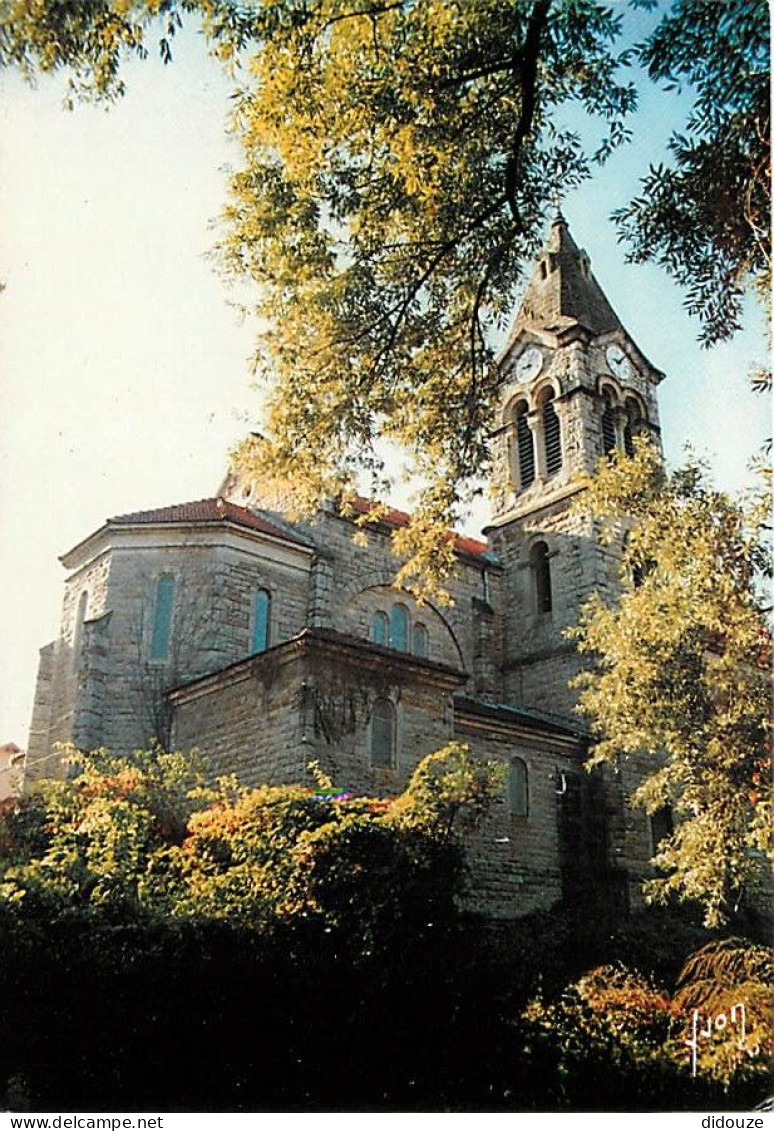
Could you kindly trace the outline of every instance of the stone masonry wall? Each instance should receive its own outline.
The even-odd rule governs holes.
[[[227,547],[193,543],[186,545],[116,551],[110,594],[112,610],[110,682],[114,699],[102,741],[115,751],[146,745],[156,729],[164,691],[239,660],[250,653],[254,595],[257,588],[266,588],[271,594],[270,642],[289,638],[303,627],[308,597],[308,574],[255,551],[249,553]],[[158,578],[167,572],[175,577],[176,585],[169,653],[163,662],[150,659],[149,650]]]
[[[463,717],[455,723],[455,739],[468,743],[474,756],[506,765],[515,757],[521,758],[528,767],[528,816],[511,815],[504,784],[502,797],[470,841],[466,903],[469,909],[499,917],[508,917],[550,907],[562,898],[563,892],[559,828],[560,821],[562,777],[578,772],[580,754],[568,741],[554,741],[546,737],[529,737],[523,732],[499,728],[488,729]]]
[[[65,586],[59,638],[42,653],[27,758],[30,780],[57,772],[57,760],[45,761],[55,743],[68,743],[76,740],[77,710],[88,668],[89,624],[106,614],[111,563],[109,555],[103,554],[69,577]],[[81,598],[86,595],[85,606],[81,607]],[[84,621],[78,623],[81,611]]]
[[[298,782],[308,779],[307,764],[314,759],[340,788],[357,793],[384,795],[400,793],[421,758],[445,745],[453,735],[453,709],[448,678],[441,686],[414,661],[398,659],[376,666],[367,657],[358,665],[356,653],[349,658],[336,651],[305,650],[303,644],[290,644],[289,649],[277,648],[174,694],[174,744],[183,751],[195,746],[206,760],[211,774],[235,773],[246,784],[256,785],[265,782]],[[370,719],[375,699],[388,697],[395,707],[397,726],[394,767],[372,767],[370,753]]]
[[[255,657],[247,664],[237,678],[194,695],[185,696],[175,709],[173,743],[176,748],[186,751],[196,748],[203,758],[207,772],[212,777],[234,773],[245,785],[284,784],[302,781],[306,778],[305,764],[312,758],[306,756],[302,723],[302,683],[297,666],[290,664],[277,664],[272,651]]]
[[[46,774],[46,763],[50,761],[50,736],[53,702],[53,683],[56,658],[56,643],[52,642],[40,649],[38,670],[30,729],[25,760],[24,776],[26,781],[34,781]]]
[[[490,533],[493,548],[503,563],[506,592],[504,620],[504,686],[506,701],[544,709],[556,714],[572,715],[577,694],[567,686],[570,678],[580,670],[582,663],[565,631],[577,623],[581,606],[594,591],[605,592],[617,583],[618,556],[616,551],[600,545],[587,515],[572,512],[570,500],[560,500],[512,523],[493,529]],[[535,542],[544,542],[548,546],[552,604],[551,611],[543,612],[538,607],[536,580],[531,552]]]
[[[406,591],[390,590],[400,564],[391,551],[390,533],[380,528],[358,528],[352,522],[332,513],[324,513],[318,522],[304,527],[304,532],[319,546],[314,575],[323,592],[317,591],[313,598],[314,616],[309,622],[370,639],[370,616],[378,607],[387,611],[398,600],[409,608],[411,624],[420,619],[430,630],[430,657],[461,667],[470,675],[477,670],[475,659],[481,652],[480,602],[487,604],[495,611],[492,620],[496,622],[500,598],[500,576],[497,566],[460,557],[457,571],[449,586],[452,605],[441,609],[428,604],[420,608]],[[479,679],[486,693],[496,697],[499,692],[497,667],[500,639],[495,627],[489,627],[493,662],[490,668],[480,666]],[[360,545],[352,541],[357,533]]]

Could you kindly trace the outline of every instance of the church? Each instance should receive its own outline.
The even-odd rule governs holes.
[[[568,684],[582,663],[566,633],[591,593],[617,591],[621,554],[601,541],[582,503],[582,477],[615,448],[631,451],[635,434],[645,432],[660,443],[656,389],[662,378],[623,326],[558,212],[500,356],[501,388],[497,418],[492,422],[492,513],[482,541],[453,533],[458,567],[450,586],[452,606],[422,605],[392,585],[399,565],[391,551],[391,533],[409,520],[401,510],[387,510],[362,530],[354,523],[372,505],[363,498],[347,509],[329,502],[309,521],[288,521],[276,499],[230,473],[213,498],[115,516],[60,557],[67,574],[59,639],[42,648],[26,761],[26,781],[62,773],[55,743],[125,752],[157,740],[170,749],[199,749],[212,776],[234,772],[245,784],[303,782],[314,760],[343,791],[381,795],[400,792],[420,758],[454,740],[468,744],[474,756],[506,764],[504,795],[476,834],[469,853],[468,901],[471,909],[505,919],[564,901],[590,907],[594,899],[623,910],[638,900],[658,833],[647,816],[626,803],[643,770],[631,760],[613,772],[583,771],[590,736],[574,711],[575,693]]]

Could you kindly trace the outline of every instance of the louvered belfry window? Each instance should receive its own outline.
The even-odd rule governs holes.
[[[517,408],[517,443],[519,470],[519,489],[524,490],[535,480],[535,456],[532,432],[526,419],[527,405],[523,401]]]
[[[543,435],[545,448],[546,472],[548,476],[555,475],[562,467],[562,454],[560,422],[553,403],[553,393],[549,393],[543,405],[542,413],[543,423]]]
[[[631,399],[627,399],[625,407],[627,420],[624,429],[624,447],[626,454],[630,458],[634,456],[634,437],[640,418],[639,406]]]
[[[602,416],[602,430],[603,448],[604,454],[608,455],[616,449],[616,435],[612,401],[611,402],[610,394],[606,392],[604,396],[604,408]]]

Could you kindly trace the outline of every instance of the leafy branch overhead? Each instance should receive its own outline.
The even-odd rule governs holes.
[[[624,116],[635,105],[632,86],[617,81],[612,46],[621,21],[594,4],[477,2],[368,6],[355,11],[339,2],[313,5],[254,56],[252,81],[239,100],[235,125],[244,142],[245,166],[233,179],[226,264],[260,283],[260,313],[266,321],[255,365],[272,390],[267,423],[269,438],[261,461],[293,483],[303,503],[352,489],[357,472],[364,469],[378,479],[382,471],[377,440],[395,441],[427,484],[412,553],[431,529],[437,536],[453,517],[470,477],[485,471],[488,459],[486,436],[499,378],[491,342],[512,310],[523,264],[533,253],[551,191],[566,191],[589,175],[591,162],[576,135],[555,125],[554,110],[573,98],[606,124],[611,145],[624,139]]]
[[[337,0],[295,4],[282,0],[247,6],[214,0],[198,4],[181,2],[75,5],[64,41],[53,32],[58,11],[43,2],[37,16],[14,4],[1,56],[32,70],[66,66],[99,94],[119,93],[118,62],[123,51],[143,52],[156,13],[165,19],[164,52],[183,12],[201,11],[214,51],[227,60],[239,57],[249,76],[235,96],[234,126],[244,150],[243,168],[234,175],[223,258],[232,270],[258,283],[262,333],[255,368],[272,389],[265,444],[257,470],[272,470],[291,483],[302,506],[352,488],[358,471],[382,472],[376,440],[396,440],[429,486],[423,500],[423,531],[405,549],[421,557],[419,543],[449,525],[471,475],[486,470],[486,429],[498,379],[491,338],[511,312],[523,264],[534,252],[548,202],[589,177],[592,161],[575,132],[556,126],[554,111],[575,99],[606,129],[601,154],[626,139],[624,119],[635,103],[633,86],[620,80],[613,48],[622,17],[588,0],[533,0],[355,4]]]
[[[254,367],[270,390],[265,444],[242,447],[236,458],[245,476],[279,477],[289,484],[301,509],[352,490],[362,472],[384,490],[383,440],[397,444],[425,483],[415,525],[401,535],[408,577],[450,569],[442,531],[457,519],[488,467],[487,433],[499,377],[492,345],[513,308],[524,265],[534,254],[548,206],[580,184],[629,134],[627,122],[637,99],[628,68],[639,63],[655,82],[685,83],[696,99],[684,136],[673,138],[671,166],[651,168],[639,198],[617,213],[632,259],[659,261],[687,290],[689,308],[700,317],[708,343],[727,336],[737,327],[742,289],[749,280],[763,286],[768,276],[768,18],[765,0],[632,0],[631,9],[656,9],[654,29],[641,45],[616,54],[623,37],[623,6],[577,0],[100,0],[67,4],[0,0],[0,61],[30,73],[66,68],[78,93],[111,99],[122,92],[121,57],[144,54],[154,37],[166,62],[184,16],[199,19],[211,48],[238,81],[232,125],[244,154],[232,179],[222,257],[229,271],[256,284],[260,333]],[[603,132],[595,150],[562,123],[565,107]]]
[[[654,261],[666,268],[687,292],[686,306],[702,323],[702,338],[707,346],[728,338],[740,327],[742,296],[751,283],[766,302],[771,280],[770,204],[771,200],[769,34],[769,8],[765,0],[677,0],[637,53],[652,80],[674,90],[686,85],[696,96],[684,133],[672,135],[670,165],[652,165],[637,198],[614,215],[634,262]]]

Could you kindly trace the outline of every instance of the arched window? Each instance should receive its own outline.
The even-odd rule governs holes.
[[[520,758],[516,757],[510,760],[508,772],[508,805],[510,814],[514,816],[527,817],[529,809],[528,782],[528,771],[526,763]]]
[[[408,651],[408,632],[409,620],[407,608],[401,604],[397,604],[392,607],[390,618],[390,643],[393,648],[404,652]]]
[[[549,613],[552,609],[552,594],[550,564],[548,547],[544,541],[533,544],[530,553],[530,561],[534,577],[536,608],[538,613]]]
[[[255,593],[253,605],[253,627],[251,645],[251,655],[265,651],[270,646],[271,596],[265,588],[258,588]]]
[[[373,614],[371,625],[371,638],[374,643],[387,646],[389,642],[389,621],[387,615],[382,611],[378,611]]]
[[[528,410],[527,402],[521,401],[517,407],[516,414],[516,442],[518,459],[519,479],[519,490],[524,490],[535,480],[535,456],[532,432],[526,418]]]
[[[562,465],[562,451],[560,422],[554,406],[554,392],[549,389],[546,393],[542,406],[543,444],[544,442],[546,474],[551,477],[560,470]]]
[[[650,817],[650,823],[652,846],[652,850],[654,855],[658,852],[661,842],[672,835],[674,831],[674,822],[671,807],[667,804],[654,812]]]
[[[629,561],[631,581],[633,590],[639,589],[643,584],[648,575],[652,572],[655,567],[655,562],[651,559],[647,559],[643,561],[636,560],[632,558],[630,548],[630,536],[628,532],[624,535],[623,544],[624,555],[629,554]]]
[[[153,626],[150,649],[150,659],[155,660],[165,660],[168,655],[170,641],[175,590],[175,578],[170,574],[165,574],[158,578],[157,584]]]
[[[604,406],[602,416],[602,431],[603,451],[605,455],[608,455],[616,449],[616,434],[613,401],[611,392],[606,389],[603,394],[604,398]]]
[[[379,698],[374,703],[371,716],[371,732],[370,741],[372,766],[390,768],[394,761],[395,731],[395,710],[389,699]]]
[[[639,424],[641,420],[641,413],[638,403],[632,398],[627,398],[625,403],[626,421],[624,428],[624,449],[627,456],[634,457],[634,437],[637,433]]]
[[[85,589],[80,595],[77,608],[73,632],[72,651],[72,664],[74,668],[78,665],[82,648],[83,636],[83,629],[85,618],[88,599],[88,593]]]
[[[428,654],[428,632],[424,624],[418,622],[414,625],[412,635],[412,652],[416,657],[426,658]]]

